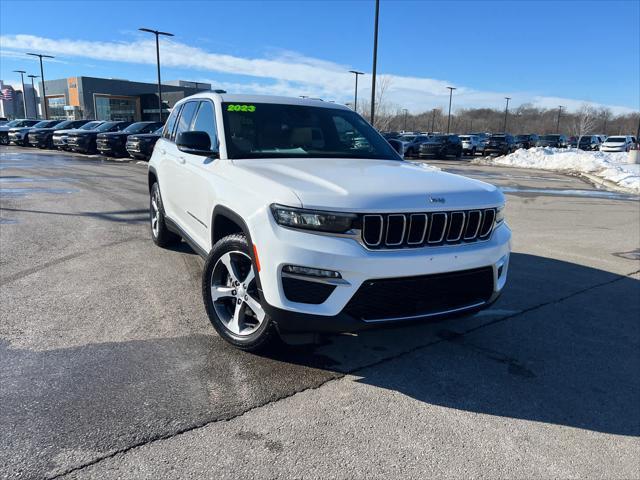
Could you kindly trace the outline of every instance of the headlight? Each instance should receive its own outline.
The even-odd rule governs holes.
[[[289,207],[273,204],[271,208],[274,218],[279,225],[292,228],[334,233],[344,233],[352,229],[353,224],[358,215],[345,213],[319,211]]]
[[[495,222],[496,226],[499,225],[504,222],[504,206],[503,206],[496,208],[496,215]]]

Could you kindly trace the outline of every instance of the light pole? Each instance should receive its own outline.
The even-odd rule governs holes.
[[[431,129],[432,134],[435,130],[434,127],[435,123],[435,119],[436,109],[433,109],[432,112]]]
[[[557,119],[556,134],[559,134],[559,127],[561,114],[563,106],[561,105],[559,105],[559,107]]]
[[[356,76],[355,77],[355,83],[354,104],[354,111],[358,112],[357,111],[357,107],[358,89],[358,79],[359,75],[363,75],[365,73],[353,70],[348,71]]]
[[[27,72],[23,70],[16,70],[12,72],[19,73],[20,73],[21,77],[23,104],[24,113],[24,117],[26,118],[28,117],[26,103],[26,94],[24,82],[24,78],[23,77]]]
[[[155,35],[156,47],[157,66],[158,88],[159,121],[162,122],[162,92],[161,81],[160,66],[159,43],[159,36],[161,35],[173,37],[174,35],[170,33],[146,28],[139,28],[140,31],[151,33]]]
[[[403,129],[406,133],[407,125],[407,116],[408,110],[405,108],[402,109],[402,110],[404,113],[404,129]]]
[[[373,61],[372,76],[371,103],[371,109],[370,113],[371,119],[371,125],[374,126],[375,116],[375,110],[376,78],[377,56],[378,30],[379,6],[379,0],[375,0],[375,9],[374,32]]]
[[[506,134],[507,130],[507,121],[508,111],[509,99],[510,101],[511,97],[505,97],[506,103],[505,111],[504,122],[503,132]]]
[[[43,71],[43,65],[42,58],[51,58],[51,59],[55,58],[54,56],[32,53],[26,53],[32,56],[39,57],[41,74],[40,79],[41,77],[42,83],[42,92],[41,99],[43,103],[44,107],[43,111],[44,113],[44,119],[48,121],[48,109],[46,97],[45,79]]]
[[[35,112],[35,118],[38,119],[38,115],[36,97],[34,83],[34,78],[39,78],[39,76],[35,75],[28,75],[29,78],[31,78],[32,91],[33,97],[33,101]]]
[[[452,92],[457,88],[453,87],[445,87],[450,90],[449,108],[448,113],[447,132],[448,135],[450,132],[451,111],[452,101]]]

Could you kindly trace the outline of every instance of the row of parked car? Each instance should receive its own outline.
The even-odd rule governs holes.
[[[129,155],[131,158],[149,160],[156,141],[161,135],[163,123],[147,121],[143,122],[83,120],[49,120],[17,119],[0,126],[0,144],[5,145],[11,144],[26,147],[35,147],[43,149],[56,149],[91,154],[98,153],[112,157],[123,157]]]
[[[401,142],[405,156],[416,158],[445,158],[451,156],[460,158],[464,155],[505,155],[511,153],[520,148],[528,149],[533,147],[576,148],[583,150],[598,150],[608,152],[624,152],[636,148],[638,143],[636,137],[629,135],[621,136],[588,135],[569,137],[559,134],[540,135],[532,134],[512,135],[507,133],[493,134],[481,132],[461,135],[451,134],[445,135],[433,132],[409,133],[383,132],[383,136],[389,140]]]

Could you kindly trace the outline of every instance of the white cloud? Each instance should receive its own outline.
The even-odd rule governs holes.
[[[243,82],[231,82],[209,81],[214,85],[230,91],[288,95],[306,95],[344,102],[352,101],[354,82],[353,75],[347,72],[351,67],[285,50],[272,51],[267,58],[246,58],[230,55],[208,52],[202,48],[162,38],[161,51],[162,66],[245,76],[253,78]],[[554,108],[561,104],[574,111],[585,103],[598,107],[606,106],[581,100],[542,96],[526,92],[496,92],[476,90],[469,86],[456,85],[444,80],[394,75],[381,71],[391,79],[387,98],[390,102],[417,112],[448,105],[448,85],[457,87],[454,96],[454,108],[477,107],[503,108],[505,96],[510,96],[514,107],[524,103],[530,103],[537,107]],[[144,38],[127,42],[103,42],[45,38],[31,35],[2,35],[0,39],[0,49],[3,55],[11,56],[16,52],[34,50],[55,55],[142,64],[155,64],[155,41]],[[370,93],[367,75],[361,81],[360,98],[366,98]],[[634,112],[630,107],[607,105],[616,114]]]

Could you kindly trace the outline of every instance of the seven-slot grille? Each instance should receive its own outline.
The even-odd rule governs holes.
[[[457,211],[421,213],[364,214],[362,218],[362,240],[367,247],[373,249],[411,248],[427,246],[457,244],[485,240],[490,237],[494,226],[496,209],[484,209]]]

